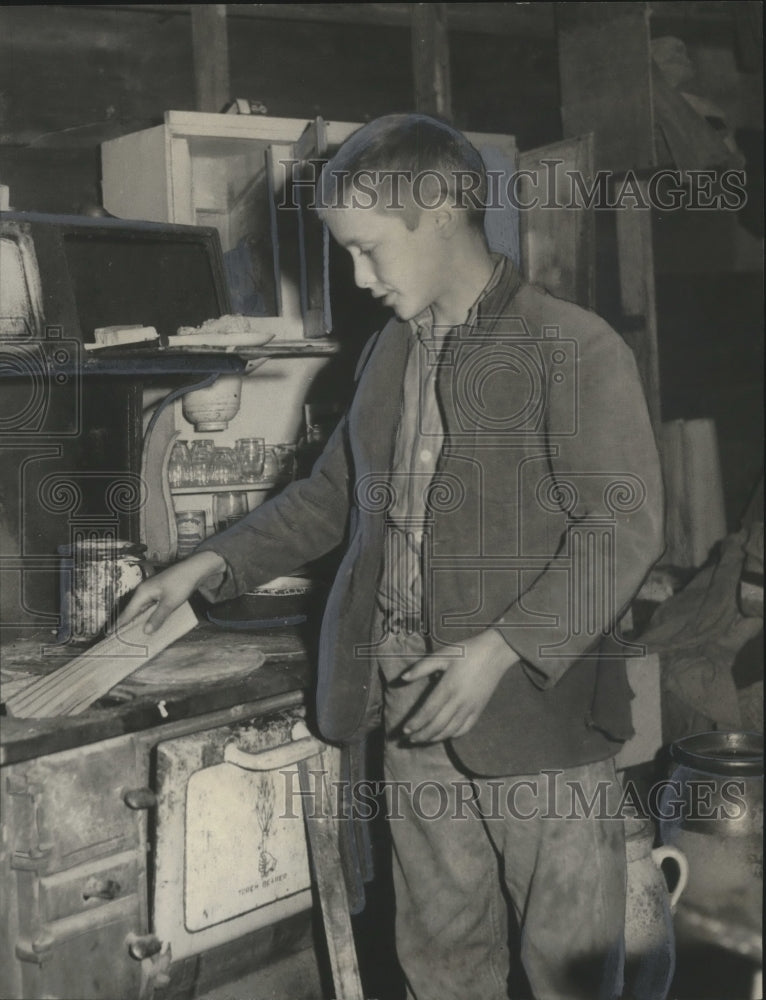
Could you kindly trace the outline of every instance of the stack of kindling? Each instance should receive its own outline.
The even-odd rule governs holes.
[[[30,683],[7,700],[6,707],[10,714],[18,718],[30,718],[75,715],[81,713],[129,675],[197,625],[197,619],[187,601],[172,613],[158,630],[150,635],[144,634],[143,625],[154,610],[154,606],[147,609],[134,620],[55,671]]]

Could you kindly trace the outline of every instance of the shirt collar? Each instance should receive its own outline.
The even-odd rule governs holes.
[[[493,270],[489,280],[469,310],[464,326],[473,327],[477,322],[480,305],[499,285],[508,265],[513,266],[509,258],[500,253],[492,252],[490,254],[494,264]],[[420,339],[442,339],[448,332],[448,328],[444,327],[438,328],[438,332],[434,332],[433,314],[432,307],[428,306],[421,313],[409,320],[411,332]]]

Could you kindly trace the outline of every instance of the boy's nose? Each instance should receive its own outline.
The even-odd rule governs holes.
[[[354,259],[354,279],[357,286],[362,289],[370,288],[374,282],[374,277],[371,266],[368,260],[362,256],[356,256]]]

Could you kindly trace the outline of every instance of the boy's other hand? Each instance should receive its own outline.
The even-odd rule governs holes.
[[[118,629],[127,624],[143,611],[152,605],[156,605],[155,609],[148,619],[144,627],[144,632],[149,634],[157,630],[172,612],[187,600],[200,584],[209,578],[224,573],[226,569],[225,559],[209,549],[203,552],[196,553],[141,583],[136,589],[117,622]]]
[[[468,732],[478,719],[506,670],[520,659],[495,629],[489,629],[463,642],[464,655],[460,658],[431,655],[423,658],[403,673],[401,679],[410,682],[438,673],[442,675],[424,703],[406,723],[402,732],[414,743],[431,743],[461,736]]]

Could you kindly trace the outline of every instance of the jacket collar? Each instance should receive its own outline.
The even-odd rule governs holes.
[[[460,343],[477,334],[477,346],[482,339],[493,333],[501,322],[510,318],[509,307],[522,284],[522,279],[512,260],[502,255],[496,255],[499,259],[493,277],[476,305],[476,322],[470,326],[456,327],[449,331],[440,353],[441,358],[444,363],[440,363],[436,383],[436,392],[447,437],[465,433],[458,411],[459,402],[456,398],[456,365],[459,367]]]
[[[486,330],[486,323],[491,330],[502,316],[520,288],[522,281],[521,275],[510,257],[499,254],[493,254],[498,260],[493,277],[477,303],[477,324]]]
[[[518,290],[521,283],[521,277],[511,258],[493,251],[491,255],[494,265],[493,271],[488,282],[470,309],[466,321],[462,326],[463,329],[473,329],[488,322],[494,328],[494,322],[503,312]],[[444,330],[441,338],[435,333],[433,326],[433,315],[431,307],[428,307],[408,322],[409,330],[422,340],[440,340],[450,332]]]

